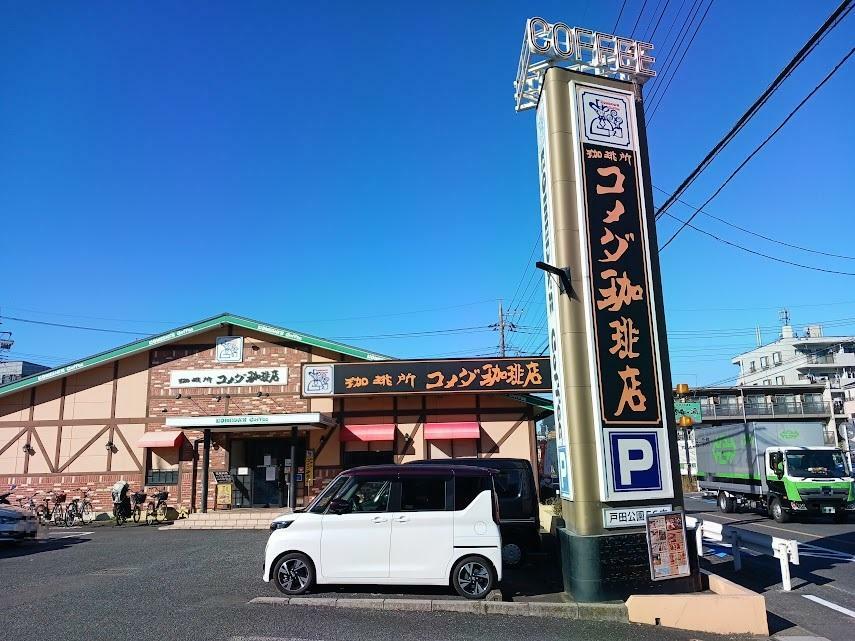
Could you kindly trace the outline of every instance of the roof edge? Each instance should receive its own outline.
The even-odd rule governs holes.
[[[299,332],[268,323],[262,323],[249,318],[228,313],[222,314],[202,320],[130,343],[54,368],[43,371],[0,386],[0,397],[20,391],[57,378],[61,378],[77,372],[90,369],[121,358],[143,352],[184,338],[202,333],[222,325],[232,325],[306,345],[323,349],[369,361],[389,360],[391,357],[379,354],[334,341]]]

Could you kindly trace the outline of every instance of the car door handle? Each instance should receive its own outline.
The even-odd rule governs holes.
[[[395,521],[400,523],[404,523],[409,521],[409,517],[401,515],[394,518]]]
[[[388,522],[388,519],[384,517],[379,516],[375,516],[372,520],[373,523],[378,524]]]

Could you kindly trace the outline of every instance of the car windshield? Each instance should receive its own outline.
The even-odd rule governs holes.
[[[330,501],[341,489],[348,481],[350,477],[346,476],[340,476],[331,483],[307,506],[306,511],[314,513],[324,513]]]
[[[788,475],[796,477],[829,478],[847,476],[845,461],[841,452],[837,450],[805,450],[803,451],[792,451],[786,453]]]

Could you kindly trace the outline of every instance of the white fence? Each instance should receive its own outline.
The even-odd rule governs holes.
[[[741,554],[742,550],[746,550],[772,556],[780,561],[783,589],[789,592],[792,588],[790,570],[790,564],[799,565],[799,556],[798,541],[790,540],[744,530],[712,521],[706,521],[688,516],[686,520],[688,528],[695,528],[695,532],[698,555],[703,556],[703,539],[714,542],[725,543],[731,545],[735,571],[741,570],[742,564]]]

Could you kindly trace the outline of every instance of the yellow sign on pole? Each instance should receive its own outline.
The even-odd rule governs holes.
[[[311,487],[313,483],[314,471],[314,450],[308,449],[305,456],[305,478],[304,476],[305,487],[311,491]]]

